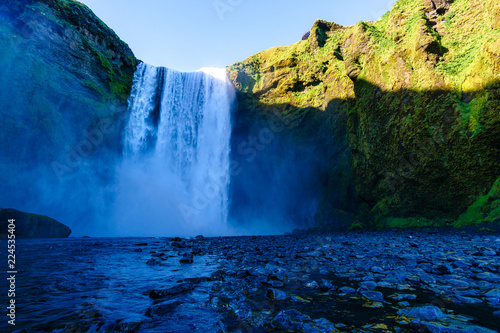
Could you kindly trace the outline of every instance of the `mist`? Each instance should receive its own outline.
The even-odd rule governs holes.
[[[38,144],[35,149],[24,143],[24,163],[9,163],[6,154],[2,157],[8,167],[3,174],[6,191],[0,197],[3,207],[50,216],[72,228],[72,236],[194,236],[200,234],[208,236],[269,234],[278,234],[313,225],[315,213],[321,198],[320,175],[325,171],[320,159],[321,153],[313,150],[310,145],[301,145],[278,125],[257,123],[244,130],[235,125],[238,114],[234,90],[223,70],[208,69],[193,73],[184,73],[143,64],[136,73],[128,108],[98,121],[77,117],[69,118],[64,124],[64,149]],[[59,101],[59,112],[71,112],[65,101]]]
[[[314,143],[307,142],[295,135],[288,120],[278,115],[271,115],[264,118],[250,121],[246,118],[245,110],[238,110],[233,126],[231,159],[232,163],[231,194],[230,219],[232,224],[241,231],[247,234],[280,234],[291,231],[296,228],[303,229],[314,226],[315,222],[314,217],[322,198],[322,175],[326,174],[327,165],[321,157],[325,155],[320,146]]]

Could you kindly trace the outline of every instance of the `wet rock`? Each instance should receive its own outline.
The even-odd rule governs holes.
[[[218,270],[211,274],[212,279],[217,280],[223,280],[226,275],[227,275],[225,271],[223,270]]]
[[[397,290],[415,290],[408,284],[398,284],[396,287]]]
[[[157,258],[153,258],[149,259],[146,263],[147,264],[153,266],[161,265],[163,263]]]
[[[198,235],[194,238],[197,240],[205,240],[205,237],[202,235]]]
[[[491,290],[486,293],[485,294],[486,297],[495,298],[500,298],[500,289],[493,289]]]
[[[362,305],[362,306],[366,308],[382,308],[385,306],[380,302],[369,302]]]
[[[312,319],[308,316],[303,314],[296,310],[283,310],[278,313],[272,320],[273,325],[284,328],[290,330],[300,329],[303,323]]]
[[[366,289],[371,290],[376,288],[377,287],[377,283],[373,281],[364,281],[360,283],[360,287],[363,289]]]
[[[139,330],[142,323],[140,322],[129,320],[124,320],[117,322],[117,323],[114,327],[113,331],[116,332],[135,332]]]
[[[453,279],[451,279],[447,282],[452,286],[458,288],[467,288],[469,287],[469,283],[461,280]]]
[[[282,281],[276,280],[268,280],[268,285],[269,283],[272,287],[279,288],[284,287],[285,285]]]
[[[483,272],[476,275],[477,279],[484,280],[490,282],[500,282],[500,275],[489,272]]]
[[[193,262],[193,254],[191,253],[185,253],[180,260],[180,263],[187,264],[192,264]]]
[[[500,310],[498,311],[496,311],[492,314],[498,317],[500,317]]]
[[[500,298],[488,298],[486,299],[488,303],[492,306],[496,307],[500,307]]]
[[[150,317],[159,316],[163,316],[171,312],[177,308],[178,306],[182,304],[182,302],[178,301],[173,301],[171,302],[167,302],[158,304],[148,308],[145,313],[146,316]]]
[[[417,320],[411,322],[410,326],[414,331],[419,332],[446,333],[497,333],[496,331],[468,323],[463,321],[448,318],[440,322],[434,321],[428,322]]]
[[[306,325],[310,327],[304,327],[303,325],[302,329],[306,332],[336,332],[336,328],[334,324],[328,320],[324,318],[319,318],[321,319],[314,319],[312,323]]]
[[[348,294],[353,294],[357,291],[353,288],[349,287],[346,286],[344,287],[339,288],[339,290],[341,293]]]
[[[293,295],[291,297],[291,301],[297,303],[310,303],[311,301],[312,300],[306,299],[304,298],[299,296]]]
[[[320,288],[324,290],[335,290],[335,288],[333,284],[329,280],[323,279],[322,279],[319,285]]]
[[[434,274],[440,275],[451,274],[453,273],[453,270],[451,266],[447,264],[443,264],[445,265],[437,265],[433,266],[431,272]]]
[[[438,307],[434,306],[424,306],[422,307],[418,307],[407,309],[401,310],[401,311],[405,316],[424,320],[437,320],[441,319],[445,317],[445,315]]]
[[[313,280],[311,281],[306,282],[304,286],[309,289],[312,289],[319,288],[319,286],[317,282]]]
[[[416,295],[412,294],[392,294],[394,295],[390,295],[389,297],[396,300],[402,300],[409,299],[411,300],[416,299]]]
[[[194,285],[190,283],[182,283],[177,285],[170,288],[164,289],[153,289],[148,292],[150,298],[155,299],[163,298],[183,293],[190,291],[194,289]]]
[[[254,267],[247,269],[246,272],[248,276],[259,276],[266,275],[266,274],[265,270],[261,267],[257,267],[253,268]]]
[[[385,270],[382,268],[378,266],[372,266],[370,270],[375,273],[385,273]]]
[[[372,301],[383,302],[385,302],[382,293],[377,291],[361,291],[360,294],[364,297]]]
[[[485,256],[495,256],[498,254],[494,251],[490,250],[486,250],[482,252],[482,255]]]
[[[290,296],[286,293],[285,292],[278,289],[273,288],[269,288],[266,293],[266,298],[267,298],[273,301],[285,301],[290,299]]]
[[[138,249],[133,249],[133,252],[142,252],[142,249],[140,248],[136,248]]]
[[[187,246],[185,242],[183,241],[175,241],[171,243],[172,248],[173,247],[180,248],[187,248]]]
[[[454,299],[454,303],[459,304],[474,304],[481,303],[483,302],[479,299],[475,298],[456,295]]]

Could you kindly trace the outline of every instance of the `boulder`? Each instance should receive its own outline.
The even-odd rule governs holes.
[[[0,238],[7,238],[8,234],[8,230],[9,220],[14,219],[15,229],[14,233],[17,238],[67,238],[71,233],[71,229],[67,226],[49,217],[41,215],[26,213],[13,209],[0,209]]]

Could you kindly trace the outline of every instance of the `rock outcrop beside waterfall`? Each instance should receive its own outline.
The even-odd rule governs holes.
[[[359,222],[356,226],[393,226],[445,225],[454,221],[473,204],[477,213],[471,221],[462,216],[460,225],[487,221],[496,221],[500,218],[497,205],[484,199],[500,174],[500,21],[500,4],[496,1],[434,1],[426,0],[412,1],[400,0],[378,22],[363,22],[347,27],[320,20],[315,22],[307,39],[286,47],[277,47],[258,53],[227,68],[238,91],[238,118],[250,122],[268,123],[277,118],[287,123],[288,135],[294,137],[292,148],[308,146],[329,167],[318,177],[321,181],[322,199],[317,207],[315,218],[318,223],[330,226],[355,220]]]
[[[14,230],[12,234],[14,234],[16,238],[67,238],[71,233],[71,229],[67,226],[53,219],[46,216],[21,212],[14,209],[0,209],[0,238],[6,238],[11,234],[6,232],[8,231],[9,220],[13,219]]]

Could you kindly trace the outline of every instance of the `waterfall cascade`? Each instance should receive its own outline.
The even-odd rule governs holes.
[[[129,105],[130,117],[124,133],[124,159],[120,171],[120,188],[117,207],[123,207],[117,229],[137,235],[162,235],[202,233],[220,235],[226,227],[228,204],[229,162],[231,128],[230,113],[234,98],[234,91],[224,69],[203,69],[189,74],[141,63],[136,71]]]

